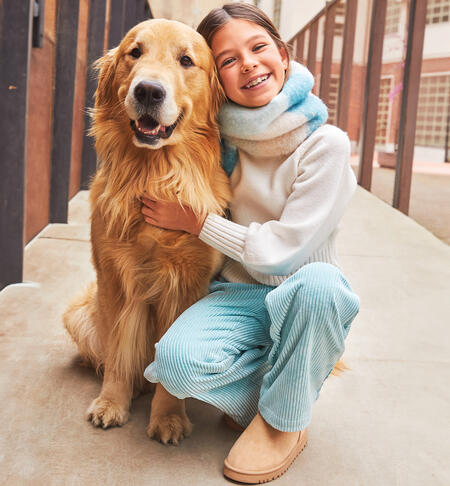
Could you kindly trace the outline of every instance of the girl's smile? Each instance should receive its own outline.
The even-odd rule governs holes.
[[[238,104],[249,107],[258,107],[269,103],[282,89],[285,79],[285,72],[288,66],[288,57],[284,48],[279,48],[267,31],[256,23],[241,19],[232,19],[217,31],[212,39],[211,46],[222,85],[229,99]]]
[[[271,74],[267,73],[262,75],[257,75],[249,79],[251,80],[243,86],[242,89],[251,89],[253,90],[265,85],[266,80],[267,81]]]

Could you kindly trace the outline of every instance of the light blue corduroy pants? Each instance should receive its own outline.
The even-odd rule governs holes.
[[[160,382],[168,392],[179,398],[192,397],[216,406],[243,426],[247,426],[258,411],[266,421],[280,431],[300,431],[310,423],[313,405],[325,380],[344,351],[344,342],[352,322],[359,310],[359,300],[338,268],[328,263],[311,263],[303,267],[277,287],[214,281],[210,287],[210,294],[186,310],[172,325],[156,345],[155,359],[144,371],[146,379],[154,383]]]

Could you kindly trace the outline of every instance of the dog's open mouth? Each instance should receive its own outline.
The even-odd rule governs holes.
[[[130,120],[130,124],[139,141],[152,145],[157,143],[161,139],[166,139],[170,137],[179,121],[181,116],[177,119],[175,123],[169,126],[160,125],[159,122],[149,115],[145,115],[137,120]]]

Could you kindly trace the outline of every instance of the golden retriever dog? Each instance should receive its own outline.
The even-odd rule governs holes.
[[[74,340],[85,363],[103,371],[103,382],[100,394],[88,407],[87,418],[97,427],[121,426],[128,421],[131,399],[145,389],[144,369],[154,358],[154,345],[182,312],[206,294],[210,280],[219,269],[222,259],[221,254],[189,233],[161,229],[146,223],[141,213],[140,197],[145,193],[149,198],[174,201],[191,206],[200,217],[210,213],[222,214],[230,199],[229,181],[220,164],[220,149],[216,115],[224,96],[216,74],[213,57],[203,38],[191,28],[179,22],[164,20],[147,20],[131,29],[117,48],[110,51],[97,62],[99,73],[91,133],[95,136],[99,167],[90,188],[92,257],[98,280],[70,305],[63,317],[66,329]],[[158,383],[153,397],[147,435],[163,442],[176,444],[191,432],[192,426],[186,414],[184,401],[172,396]]]

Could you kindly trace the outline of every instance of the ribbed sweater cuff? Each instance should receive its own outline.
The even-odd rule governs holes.
[[[198,238],[233,259],[238,261],[242,261],[242,256],[248,231],[247,227],[235,223],[215,214],[208,214]]]

